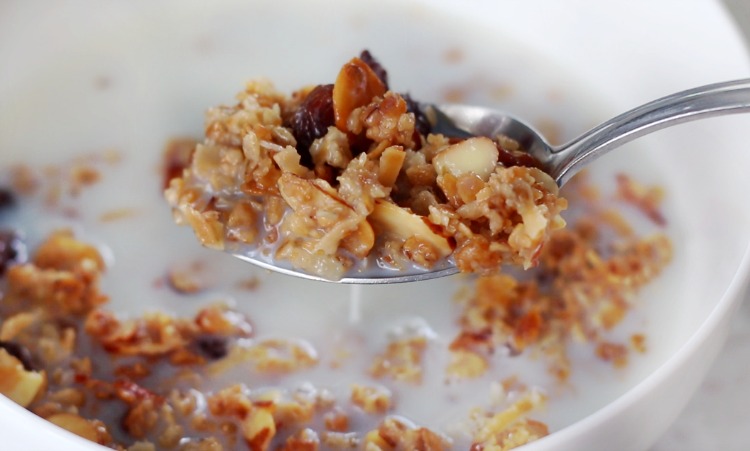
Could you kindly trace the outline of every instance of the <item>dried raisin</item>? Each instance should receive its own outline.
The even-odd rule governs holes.
[[[421,109],[418,102],[414,101],[409,94],[404,94],[401,96],[405,99],[407,106],[407,111],[413,113],[415,117],[416,122],[415,127],[418,132],[423,136],[427,136],[431,131],[432,127],[425,113]]]
[[[541,168],[539,161],[529,154],[521,151],[510,151],[503,148],[498,144],[497,147],[499,151],[499,155],[498,160],[501,165],[505,167],[511,167],[515,166],[528,167]]]
[[[37,371],[39,368],[34,364],[34,360],[32,355],[28,348],[18,343],[10,341],[0,341],[0,348],[4,349],[7,353],[20,361],[26,371]]]
[[[226,339],[222,337],[206,335],[200,337],[195,341],[201,353],[210,359],[215,360],[225,357],[228,352],[228,348]]]
[[[9,188],[0,187],[0,212],[11,208],[16,205],[16,198],[13,192]]]
[[[169,141],[163,153],[163,178],[162,189],[168,188],[171,181],[174,178],[182,176],[184,169],[190,166],[193,154],[196,147],[197,141],[192,138],[176,138]]]
[[[24,243],[16,233],[10,230],[0,230],[0,277],[4,274],[8,266],[12,264],[21,262],[25,259],[26,251]]]
[[[372,55],[368,50],[363,50],[361,53],[359,58],[369,66],[378,77],[385,86],[387,91],[388,87],[388,77],[387,72],[384,68]]]
[[[333,100],[333,84],[320,85],[313,89],[307,96],[292,117],[290,126],[297,141],[297,149],[301,157],[301,163],[309,168],[313,166],[312,158],[309,152],[309,148],[314,140],[322,137],[327,133],[328,127],[333,126],[335,121],[334,117]]]

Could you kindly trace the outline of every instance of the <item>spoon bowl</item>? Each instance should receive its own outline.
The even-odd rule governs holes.
[[[561,187],[579,171],[599,157],[639,137],[670,126],[698,119],[737,113],[750,112],[750,78],[708,85],[673,94],[640,106],[607,121],[563,145],[553,147],[535,128],[524,121],[505,112],[483,107],[453,104],[435,105],[421,105],[432,125],[432,132],[459,138],[479,136],[495,137],[503,135],[517,141],[523,149],[537,161],[540,168],[552,177],[557,185]],[[344,279],[330,280],[295,269],[291,265],[268,258],[239,252],[231,255],[266,269],[311,280],[349,284],[386,284],[422,281],[457,274],[458,270],[450,258],[428,270],[414,269],[397,271],[378,268],[350,272]]]
[[[704,118],[750,111],[750,78],[712,84],[676,93],[642,105],[605,122],[561,146],[551,146],[543,135],[526,122],[505,112],[482,107],[451,104],[427,107],[436,110],[430,116],[437,131],[455,137],[505,135],[519,142],[520,146],[540,163],[540,167],[554,179],[558,186],[562,186],[579,171],[599,157],[641,136],[678,124]]]

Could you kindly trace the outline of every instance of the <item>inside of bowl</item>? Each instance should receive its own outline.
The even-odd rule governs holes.
[[[564,68],[498,30],[426,9],[422,4],[387,2],[353,8],[341,1],[335,7],[343,13],[327,17],[325,28],[312,19],[321,7],[311,3],[227,2],[210,9],[198,2],[180,2],[180,9],[166,2],[143,11],[126,4],[106,4],[99,22],[86,23],[47,55],[29,57],[0,84],[0,166],[22,162],[35,165],[58,164],[70,157],[116,148],[123,156],[119,170],[108,172],[101,191],[82,194],[83,215],[71,224],[85,237],[108,250],[111,267],[103,289],[111,295],[110,308],[128,316],[156,308],[187,315],[218,297],[233,302],[259,325],[275,324],[274,334],[292,334],[303,329],[311,340],[330,341],[327,331],[357,315],[364,328],[382,336],[392,325],[417,318],[437,330],[452,327],[439,311],[450,308],[461,283],[454,278],[408,286],[364,288],[358,310],[353,314],[349,287],[305,282],[263,273],[220,254],[199,248],[189,230],[175,227],[160,192],[159,162],[164,144],[172,136],[201,136],[205,107],[230,101],[249,78],[269,77],[282,92],[332,80],[341,64],[366,47],[388,68],[393,87],[426,101],[457,101],[498,106],[546,127],[564,141],[618,111],[568,68]],[[719,302],[745,251],[750,233],[747,209],[740,209],[747,189],[743,169],[749,166],[731,160],[736,143],[732,119],[683,126],[633,144],[598,161],[590,172],[597,184],[612,190],[617,173],[634,174],[642,183],[663,185],[667,194],[664,204],[665,230],[674,242],[674,260],[665,272],[639,295],[635,310],[614,334],[646,333],[649,351],[632,359],[625,369],[614,369],[595,360],[586,345],[571,345],[574,370],[568,386],[558,387],[543,418],[554,431],[584,418],[623,394],[653,372],[686,343]],[[263,281],[250,297],[227,290],[186,299],[163,291],[154,300],[153,281],[167,262],[197,260],[207,261],[222,281],[255,274]],[[67,218],[38,222],[39,208],[19,219],[32,243],[57,226],[71,225]],[[131,223],[115,223],[95,229],[96,217],[113,206],[138,209],[137,228]],[[525,373],[536,384],[539,360],[518,361],[506,374]],[[335,386],[349,383],[345,379],[334,381],[323,371],[299,377]],[[434,422],[434,411],[417,408],[405,413],[422,423]],[[439,386],[416,387],[413,395],[426,397]],[[288,312],[288,299],[305,299],[307,304],[296,302],[294,316]],[[464,396],[481,396],[466,387],[456,392]]]

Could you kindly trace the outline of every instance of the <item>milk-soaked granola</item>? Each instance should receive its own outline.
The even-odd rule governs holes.
[[[518,149],[518,144],[504,137],[459,139],[431,133],[431,124],[412,98],[389,90],[386,71],[366,51],[343,66],[333,84],[304,88],[286,97],[266,81],[251,81],[238,96],[236,105],[210,108],[206,115],[205,139],[197,145],[184,170],[171,180],[165,193],[178,223],[190,225],[203,245],[217,249],[259,249],[268,259],[288,261],[293,267],[329,279],[339,279],[351,270],[374,264],[399,269],[414,265],[427,269],[452,255],[459,269],[466,272],[489,272],[508,262],[527,268],[536,265],[542,247],[551,232],[565,225],[559,214],[567,205],[551,177],[534,166],[535,161]]]

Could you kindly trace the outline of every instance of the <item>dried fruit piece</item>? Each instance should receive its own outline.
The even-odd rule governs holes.
[[[26,371],[34,371],[36,370],[31,353],[28,348],[18,343],[10,341],[0,341],[0,349],[4,349],[9,354],[19,360]],[[4,325],[7,321],[3,323]]]
[[[424,111],[420,107],[419,103],[412,99],[409,94],[402,94],[402,96],[406,102],[407,106],[407,111],[414,114],[416,123],[415,125],[416,129],[421,135],[426,136],[430,134],[432,129],[432,125]]]
[[[305,98],[290,120],[290,126],[297,143],[297,149],[301,157],[301,164],[311,168],[313,162],[309,152],[310,147],[314,140],[323,137],[326,133],[329,127],[334,125],[334,105],[333,100],[334,84],[316,86]]]
[[[363,50],[360,55],[359,58],[369,66],[382,82],[385,86],[388,90],[388,77],[387,72],[384,67],[380,64],[368,50]]]
[[[16,205],[16,198],[14,193],[8,188],[0,187],[0,213],[13,207]]]
[[[387,89],[385,85],[367,63],[359,58],[354,58],[344,65],[339,73],[333,88],[333,107],[336,127],[343,131],[347,131],[347,122],[352,111],[356,108],[367,105],[374,97],[384,95]]]
[[[26,253],[24,244],[16,233],[10,230],[0,230],[0,277],[4,274],[8,266],[17,263],[21,263],[25,258]]]
[[[196,147],[197,141],[192,138],[174,138],[168,142],[163,153],[162,162],[162,167],[163,181],[162,185],[163,189],[168,188],[171,180],[182,175],[184,169],[190,166],[193,153]]]
[[[196,338],[196,343],[201,353],[210,359],[215,360],[225,357],[227,355],[228,351],[227,339],[219,336],[204,336]]]

